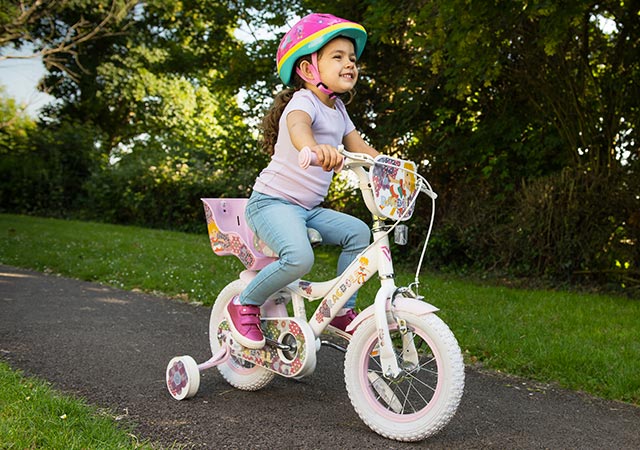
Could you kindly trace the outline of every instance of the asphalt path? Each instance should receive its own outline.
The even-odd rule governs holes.
[[[324,347],[319,351],[316,372],[300,381],[277,378],[259,392],[236,391],[225,382],[216,369],[204,370],[198,394],[190,400],[176,402],[166,390],[164,376],[167,363],[173,356],[187,354],[202,362],[210,357],[207,330],[209,309],[161,297],[115,289],[101,285],[0,265],[0,358],[15,368],[49,381],[59,390],[85,399],[90,403],[109,410],[119,420],[136,425],[134,434],[165,449],[175,444],[184,448],[383,449],[640,449],[640,408],[623,403],[607,401],[514,377],[467,368],[465,393],[457,414],[439,434],[419,443],[400,443],[380,437],[363,424],[350,405],[343,382],[343,354],[333,349]]]

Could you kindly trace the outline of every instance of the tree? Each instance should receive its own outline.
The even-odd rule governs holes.
[[[640,237],[633,218],[639,208],[637,180],[638,153],[639,45],[638,3],[614,0],[597,2],[500,1],[491,3],[460,0],[378,2],[351,2],[339,1],[302,1],[309,10],[324,10],[361,22],[369,31],[369,41],[363,56],[357,101],[349,107],[357,123],[377,148],[423,162],[440,197],[440,234],[435,237],[442,264],[452,263],[456,267],[496,268],[514,273],[568,278],[578,273],[604,273],[623,260],[637,267]],[[550,220],[538,220],[543,204]],[[548,197],[565,206],[554,208]]]
[[[638,106],[639,41],[638,2],[502,2],[492,3],[451,0],[435,2],[395,2],[381,7],[373,1],[362,17],[371,34],[373,52],[365,53],[365,64],[390,75],[374,75],[371,84],[375,98],[382,99],[381,106],[372,106],[366,116],[376,118],[375,132],[401,143],[414,160],[429,160],[434,182],[443,199],[445,229],[454,231],[446,240],[448,248],[457,247],[448,257],[458,257],[459,263],[514,270],[523,273],[570,277],[576,273],[609,270],[616,261],[638,261],[638,231],[629,225],[638,208],[636,174],[638,158]],[[541,222],[534,204],[546,205],[549,192],[563,208],[548,208],[549,220]],[[545,180],[545,190],[536,180]]]
[[[102,169],[87,180],[89,191],[100,200],[93,205],[112,212],[111,219],[163,226],[179,226],[201,209],[196,189],[215,190],[205,195],[244,196],[265,156],[257,152],[255,139],[245,121],[245,111],[239,109],[235,95],[246,75],[238,76],[251,66],[243,47],[233,35],[239,12],[229,8],[227,2],[193,1],[178,2],[152,1],[137,9],[127,32],[87,43],[78,52],[84,68],[77,80],[54,68],[45,81],[60,101],[45,111],[46,121],[53,123],[67,118],[97,125],[104,140],[97,146],[102,152]],[[230,173],[236,182],[229,183]]]
[[[15,145],[8,142],[16,138],[21,139],[25,139],[29,130],[35,127],[35,123],[27,116],[20,112],[15,100],[6,96],[5,90],[4,86],[0,85],[0,154],[6,152]]]
[[[0,7],[0,49],[4,50],[0,56],[0,60],[41,57],[47,69],[55,68],[76,79],[79,75],[76,68],[82,68],[79,48],[88,42],[123,33],[126,28],[128,15],[139,0],[47,0],[22,0],[18,2],[3,1]],[[10,47],[16,50],[27,47],[28,53],[6,53]],[[68,62],[74,60],[74,67]]]
[[[266,158],[257,151],[255,126],[276,91],[282,87],[276,76],[274,54],[285,28],[309,11],[326,11],[364,24],[370,39],[360,62],[361,75],[356,101],[348,106],[353,121],[378,150],[418,161],[440,195],[439,224],[432,249],[441,265],[566,278],[579,273],[605,273],[618,265],[634,268],[640,258],[638,219],[638,108],[640,68],[638,2],[526,1],[471,2],[464,0],[379,1],[305,0],[290,2],[185,0],[181,2],[152,1],[136,4],[111,32],[77,46],[73,55],[61,54],[62,66],[52,65],[45,83],[60,101],[44,113],[46,127],[68,122],[97,127],[94,154],[100,170],[84,180],[91,195],[101,196],[104,186],[115,186],[102,204],[113,205],[125,198],[131,214],[143,209],[141,199],[163,198],[185,185],[189,203],[204,188],[217,195],[243,195]],[[69,7],[55,16],[56,30],[70,30],[82,19],[98,28],[102,16],[85,13],[89,0],[64,3]],[[224,183],[223,172],[242,169],[238,183]]]

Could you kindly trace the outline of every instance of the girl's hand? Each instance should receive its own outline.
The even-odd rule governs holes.
[[[324,144],[311,146],[310,149],[316,153],[319,165],[322,165],[323,170],[327,171],[335,170],[340,168],[342,163],[343,157],[336,148],[330,145]]]

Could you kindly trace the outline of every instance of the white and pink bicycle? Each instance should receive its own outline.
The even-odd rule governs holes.
[[[311,374],[316,367],[316,355],[323,343],[345,351],[344,374],[347,391],[355,411],[372,430],[388,438],[401,441],[422,440],[438,432],[449,422],[457,410],[464,389],[464,364],[459,345],[449,327],[435,314],[438,310],[418,294],[418,277],[433,224],[436,195],[412,162],[381,155],[374,159],[367,155],[351,153],[341,149],[344,158],[344,167],[355,174],[366,205],[373,216],[373,241],[338,278],[321,282],[298,280],[270,297],[261,310],[261,326],[267,343],[261,350],[244,348],[233,339],[224,312],[229,301],[239,294],[259,270],[274,260],[275,255],[254,237],[244,220],[245,199],[203,199],[211,245],[217,255],[236,255],[247,268],[220,292],[212,309],[209,326],[209,340],[213,357],[199,365],[191,356],[174,357],[169,363],[166,372],[166,383],[171,396],[179,400],[194,396],[199,388],[200,372],[216,365],[226,381],[236,388],[249,391],[263,388],[277,375],[298,379]],[[432,200],[431,218],[414,283],[402,288],[395,285],[390,238],[391,231],[399,241],[406,241],[406,225],[401,223],[411,218],[419,193],[426,193]],[[381,283],[372,305],[363,310],[347,328],[349,335],[329,325],[351,295],[377,273]],[[315,154],[300,152],[300,162],[303,167],[313,162]],[[308,319],[306,302],[320,299],[319,305]],[[313,229],[309,238],[314,240]]]

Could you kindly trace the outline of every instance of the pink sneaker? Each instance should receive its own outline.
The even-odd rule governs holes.
[[[260,307],[253,305],[244,305],[234,304],[233,299],[228,305],[225,311],[233,337],[237,342],[246,347],[252,349],[261,349],[265,344],[265,339],[260,326]]]
[[[346,332],[347,326],[356,318],[357,314],[353,309],[349,309],[347,313],[343,315],[335,317],[330,323],[330,325],[346,333],[351,334],[350,332]]]

